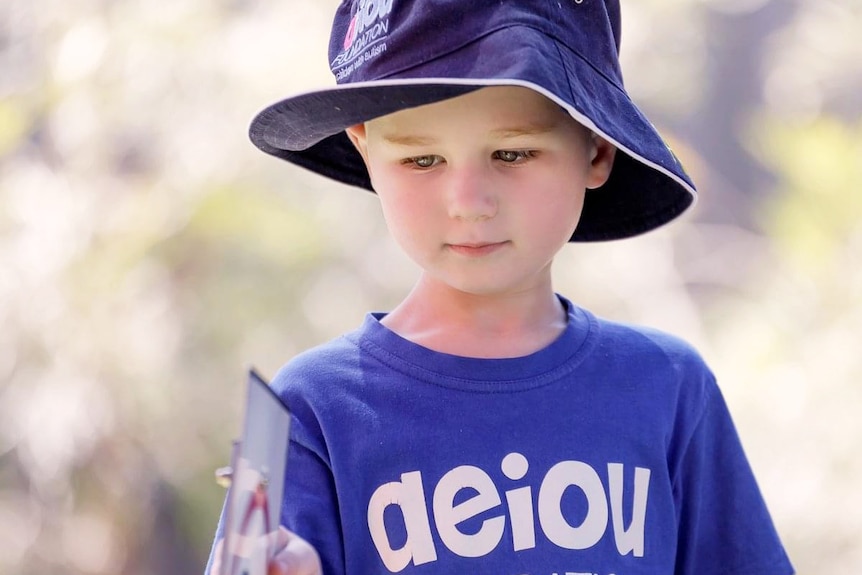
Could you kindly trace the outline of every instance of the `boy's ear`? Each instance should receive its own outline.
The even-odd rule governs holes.
[[[356,124],[345,129],[346,134],[363,159],[367,169],[369,166],[367,150],[367,138],[365,124]]]
[[[615,146],[597,134],[591,132],[590,139],[590,165],[587,180],[587,189],[593,189],[598,188],[605,184],[609,177],[612,169],[615,156],[617,150]]]

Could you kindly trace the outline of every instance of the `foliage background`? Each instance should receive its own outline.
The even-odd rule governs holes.
[[[373,196],[332,184],[260,154],[246,141],[247,122],[260,107],[287,94],[331,83],[324,56],[334,0],[175,0],[167,3],[138,0],[4,0],[0,7],[0,570],[11,575],[201,573],[224,493],[213,481],[213,469],[224,463],[237,430],[245,369],[251,363],[269,375],[294,354],[356,325],[369,309],[389,309],[409,287],[416,272],[387,237]],[[601,314],[671,330],[696,344],[716,370],[777,525],[799,572],[862,572],[862,358],[862,69],[862,4],[857,0],[629,0],[624,3],[623,59],[629,91],[668,136],[700,185],[701,203],[682,222],[630,242],[570,247],[555,266],[559,291]]]

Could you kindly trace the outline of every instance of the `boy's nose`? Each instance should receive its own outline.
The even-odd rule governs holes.
[[[498,199],[493,190],[493,185],[489,178],[483,176],[481,170],[473,168],[464,168],[459,170],[451,170],[451,177],[447,187],[447,203],[448,213],[451,218],[471,221],[475,221],[493,218],[497,214],[498,206]]]

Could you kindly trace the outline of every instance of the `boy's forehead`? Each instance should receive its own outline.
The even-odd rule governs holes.
[[[424,127],[431,128],[436,125],[451,123],[463,123],[492,126],[492,130],[506,136],[508,132],[527,133],[536,133],[548,131],[565,119],[571,117],[566,111],[546,97],[533,90],[517,86],[491,86],[457,97],[426,105],[403,110],[371,120],[368,124],[377,128],[389,130]]]

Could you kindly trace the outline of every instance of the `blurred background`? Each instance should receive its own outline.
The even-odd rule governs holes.
[[[270,377],[292,355],[357,325],[367,310],[388,310],[407,292],[417,272],[387,237],[374,196],[325,181],[256,151],[246,139],[247,124],[259,108],[288,94],[330,84],[325,47],[336,0],[75,0],[3,0],[0,14],[0,574],[201,574],[225,493],[213,480],[239,430],[246,369],[251,364]],[[680,223],[631,241],[569,247],[556,262],[557,289],[580,304],[613,319],[650,324],[680,335],[699,347],[716,372],[781,535],[799,573],[862,573],[862,120],[862,2],[858,0],[624,0],[623,63],[628,89],[676,149],[701,189],[700,203]]]

